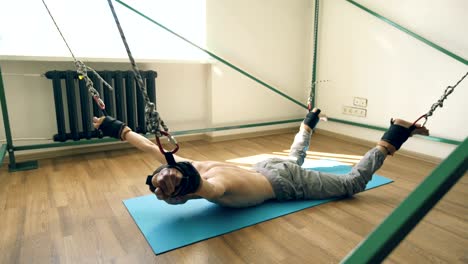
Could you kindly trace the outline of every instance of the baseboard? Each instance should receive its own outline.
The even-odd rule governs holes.
[[[376,142],[359,138],[349,136],[329,131],[328,130],[316,129],[315,131],[316,133],[342,140],[371,148],[375,146]],[[400,155],[425,161],[435,164],[440,164],[442,160],[441,158],[419,153],[417,152],[400,149],[394,155]]]
[[[17,162],[47,159],[70,156],[76,155],[93,153],[97,152],[119,150],[133,148],[128,142],[113,142],[112,143],[85,145],[77,147],[46,149],[41,149],[28,152],[28,151],[15,152],[15,157]],[[177,136],[177,142],[185,142],[199,140],[203,140],[209,142],[219,142],[223,141],[257,137],[271,135],[296,132],[297,128],[285,128],[269,130],[254,132],[242,133],[227,135],[214,136],[205,134],[191,135],[185,135]],[[4,158],[4,164],[8,163],[8,158]],[[149,139],[154,141],[154,137]]]
[[[64,147],[44,149],[40,149],[32,151],[20,151],[15,153],[16,162],[20,162],[34,160],[38,160],[77,155],[93,153],[97,152],[119,150],[125,149],[134,148],[133,146],[126,142],[122,142],[116,141],[116,142],[97,144],[84,145],[75,147]],[[177,142],[183,142],[199,140],[205,140],[205,135],[183,135],[177,137]],[[9,160],[6,156],[3,163],[5,164],[9,163]],[[154,141],[154,137],[149,137],[150,140]]]
[[[27,153],[16,152],[15,155],[17,162],[46,159],[91,153],[105,151],[109,151],[133,148],[129,143],[125,142],[114,142],[116,143],[97,144],[77,147],[75,148],[48,149],[35,150],[34,153]],[[291,127],[289,128],[285,128],[261,131],[256,132],[240,133],[229,135],[208,135],[204,134],[194,135],[183,135],[177,137],[178,142],[183,142],[199,140],[203,140],[209,142],[219,142],[223,141],[241,139],[280,134],[296,133],[298,127]],[[375,142],[320,129],[316,129],[315,132],[320,134],[371,148],[371,147],[375,146]],[[442,159],[432,156],[406,150],[399,150],[397,154],[433,163],[438,165],[442,160]],[[5,156],[4,163],[8,163],[8,160]]]

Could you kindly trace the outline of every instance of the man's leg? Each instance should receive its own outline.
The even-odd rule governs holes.
[[[333,197],[346,196],[350,196],[356,193],[363,191],[375,172],[382,166],[385,159],[388,154],[393,154],[395,149],[397,151],[407,138],[415,134],[428,135],[428,131],[426,128],[419,126],[412,127],[411,123],[403,120],[397,119],[392,124],[388,131],[384,135],[374,148],[368,151],[364,156],[352,169],[350,173],[343,175],[339,175],[328,173],[324,173],[311,170],[306,170],[294,165],[289,168],[294,175],[295,186],[296,186],[298,199],[323,199]]]
[[[306,152],[309,148],[310,143],[310,139],[313,133],[313,130],[320,119],[319,114],[321,110],[314,108],[306,117],[304,121],[301,124],[300,128],[298,132],[295,136],[294,140],[290,148],[289,158],[295,162],[300,166],[302,165],[307,154]]]

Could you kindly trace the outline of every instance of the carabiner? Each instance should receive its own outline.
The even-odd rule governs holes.
[[[101,110],[105,110],[105,104],[99,96],[95,95],[94,97],[93,95],[93,98]]]
[[[421,120],[423,118],[425,118],[425,120],[422,126],[424,127],[424,126],[428,120],[428,116],[429,115],[425,114],[421,116],[415,121],[414,122],[412,125],[415,126],[417,122]]]
[[[176,146],[170,151],[166,152],[162,146],[161,141],[160,143],[160,139],[157,135],[156,138],[157,144],[159,148],[161,153],[164,154],[169,152],[170,153],[174,154],[179,150],[179,146],[177,142],[173,136],[167,132],[165,131],[160,131],[161,134],[167,137],[169,142]]]

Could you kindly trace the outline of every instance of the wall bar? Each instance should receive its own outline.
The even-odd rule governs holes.
[[[302,117],[301,119],[296,119],[284,120],[268,122],[257,123],[242,125],[237,125],[209,128],[187,130],[177,131],[171,132],[172,136],[202,133],[218,131],[237,129],[257,127],[290,123],[299,123],[303,121]],[[99,143],[118,142],[120,141],[112,138],[105,138],[101,139],[84,140],[64,142],[51,143],[17,146],[13,148],[15,151],[28,150],[59,147],[72,146],[86,145]],[[147,134],[146,137],[152,137],[154,134]]]
[[[370,125],[355,122],[344,120],[329,117],[328,120],[331,121],[344,124],[351,125],[359,127],[382,131],[387,131],[388,128],[381,127]],[[415,137],[416,137],[433,141],[450,144],[457,145],[461,144],[462,142],[460,141],[449,139],[431,136],[420,136],[416,135]]]
[[[0,100],[2,111],[4,126],[6,138],[6,150],[9,152],[10,164],[15,164],[15,158],[13,150],[13,142],[12,138],[7,105],[5,92],[2,75],[1,68],[0,66]]]
[[[435,168],[429,176],[376,228],[376,229],[341,262],[347,264],[376,263],[381,263],[432,208],[466,172],[468,168],[468,137],[462,142],[439,166]]]
[[[28,145],[16,146],[14,147],[14,151],[32,150],[46,148],[64,147],[69,146],[74,146],[87,145],[99,143],[118,142],[118,140],[113,138],[103,138],[101,139],[93,139],[87,140],[83,139],[76,141],[70,141],[62,142],[50,143],[40,144]]]

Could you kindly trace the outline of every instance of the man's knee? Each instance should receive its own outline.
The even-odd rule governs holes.
[[[364,191],[367,183],[363,177],[357,177],[354,175],[349,174],[347,175],[343,175],[343,185],[345,186],[347,195],[351,196],[357,193]]]
[[[298,166],[302,166],[303,164],[305,159],[304,156],[300,155],[296,155],[298,156],[290,156],[286,159],[288,160],[298,165]]]

